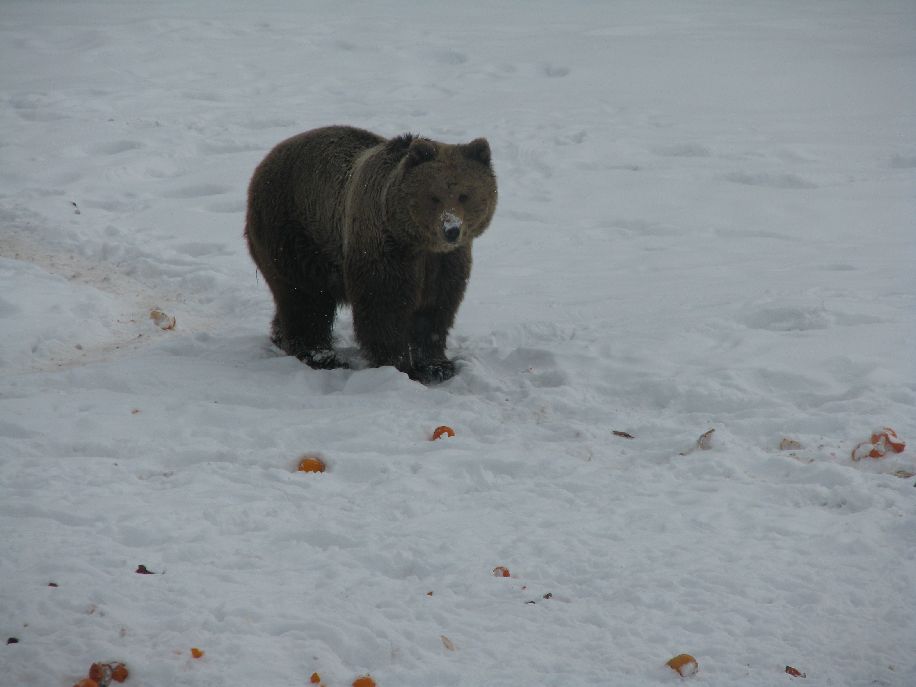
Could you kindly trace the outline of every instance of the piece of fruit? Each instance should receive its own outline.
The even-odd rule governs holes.
[[[125,664],[121,663],[111,664],[111,677],[116,682],[123,683],[129,676],[129,672]]]
[[[504,566],[496,566],[492,572],[493,576],[498,577],[510,577],[510,572],[508,568]]]
[[[436,428],[432,435],[432,440],[437,440],[445,436],[446,438],[455,437],[455,431],[451,427],[443,425]]]
[[[367,675],[356,678],[352,684],[352,687],[376,687],[376,683],[370,675]]]
[[[695,658],[688,654],[680,654],[670,659],[666,664],[673,670],[677,672],[683,677],[687,677],[695,675],[698,671],[698,664]]]
[[[785,666],[785,672],[791,676],[795,677],[806,678],[806,674],[791,666]]]
[[[109,684],[112,677],[111,665],[100,663],[93,663],[90,667],[88,674],[89,678],[101,684]]]
[[[885,451],[874,444],[870,442],[861,442],[852,450],[851,457],[853,461],[858,461],[867,458],[872,458],[876,459],[881,458],[885,455]]]
[[[312,684],[320,684],[321,680],[320,675],[316,672],[314,672],[310,677],[309,682]]]
[[[895,431],[889,427],[885,427],[880,430],[873,432],[871,436],[871,441],[873,444],[880,445],[884,444],[886,447],[897,453],[902,452],[905,448],[906,444],[900,440]]]
[[[190,652],[193,658],[198,659],[202,658],[204,656],[205,652],[200,649],[196,647],[191,647]]]
[[[326,464],[320,457],[313,455],[302,455],[298,463],[297,471],[316,473],[314,472],[323,473],[326,469]]]
[[[99,687],[99,683],[94,680],[90,678],[84,678],[74,685],[73,687]]]
[[[889,450],[898,453],[905,451],[906,443],[899,439],[894,429],[888,427],[884,427],[871,433],[869,441],[859,443],[853,450],[851,455],[853,461],[857,461],[867,457],[875,459],[883,458]]]

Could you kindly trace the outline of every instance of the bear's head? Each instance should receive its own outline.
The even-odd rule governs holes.
[[[480,138],[463,145],[452,145],[419,138],[412,140],[401,163],[401,175],[397,190],[400,202],[406,205],[414,241],[427,250],[434,252],[448,252],[462,246],[466,246],[487,228],[495,212],[497,197],[496,181],[491,162],[490,148],[486,139]]]

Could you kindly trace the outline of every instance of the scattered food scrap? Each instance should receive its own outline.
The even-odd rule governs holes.
[[[785,672],[790,675],[794,677],[805,678],[807,677],[806,673],[803,673],[797,669],[791,666],[785,666]]]
[[[858,461],[867,458],[879,459],[884,457],[889,452],[900,453],[904,451],[906,444],[901,440],[893,429],[889,427],[884,427],[871,433],[869,441],[860,442],[853,450],[851,456],[853,461]]]
[[[432,435],[432,440],[437,440],[443,437],[450,438],[455,436],[455,431],[451,427],[443,425],[436,428]]]
[[[149,317],[158,328],[165,330],[173,330],[176,325],[176,318],[167,314],[158,308],[155,308],[150,311]]]
[[[801,443],[796,440],[789,438],[784,437],[780,440],[779,449],[783,451],[798,450],[803,448]]]
[[[112,662],[108,663],[96,662],[91,664],[86,678],[79,681],[74,687],[108,687],[113,682],[122,683],[126,681],[129,676],[129,672],[125,664],[120,662]]]
[[[698,671],[698,662],[694,657],[688,654],[680,654],[670,659],[666,664],[673,670],[683,677],[689,677],[695,675]]]
[[[688,450],[679,454],[683,456],[687,455],[695,450],[708,450],[712,448],[713,434],[714,436],[715,428],[708,430],[699,436],[695,444],[695,446]]]
[[[493,576],[498,577],[510,577],[510,572],[508,568],[504,566],[496,566],[492,572]]]
[[[612,430],[613,435],[623,438],[628,439],[635,439],[636,437],[629,433],[624,431]]]

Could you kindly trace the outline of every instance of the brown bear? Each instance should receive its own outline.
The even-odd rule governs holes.
[[[337,308],[344,303],[351,305],[356,338],[366,359],[374,366],[392,365],[424,384],[452,378],[456,367],[445,355],[446,340],[470,276],[472,242],[488,227],[496,207],[497,191],[488,142],[483,137],[458,146],[409,135],[388,139],[355,127],[335,126],[310,130],[279,143],[257,167],[250,182],[245,234],[252,258],[269,285],[276,305],[271,339],[279,348],[318,369],[345,367],[332,350],[332,329]]]

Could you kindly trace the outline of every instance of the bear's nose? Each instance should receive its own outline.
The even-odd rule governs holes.
[[[452,212],[447,211],[442,214],[442,227],[445,238],[449,243],[454,243],[459,239],[462,225],[463,223],[461,218]]]

